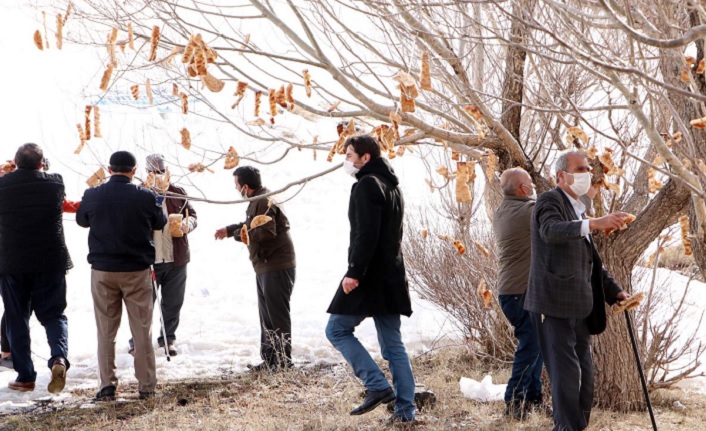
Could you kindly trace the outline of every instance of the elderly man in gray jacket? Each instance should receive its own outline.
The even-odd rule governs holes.
[[[525,295],[529,275],[531,255],[530,222],[536,200],[535,187],[529,174],[520,167],[506,170],[501,174],[500,183],[504,197],[493,218],[493,226],[499,258],[499,268],[497,284],[498,299],[504,314],[514,329],[514,334],[518,342],[514,357],[511,376],[508,382],[504,398],[506,405],[505,413],[517,419],[524,419],[533,406],[541,406],[543,402],[542,392],[541,373],[543,364],[537,334],[530,320],[529,313],[524,309]]]

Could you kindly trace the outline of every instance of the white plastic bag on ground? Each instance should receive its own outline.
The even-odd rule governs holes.
[[[501,401],[504,399],[504,394],[506,390],[506,384],[493,384],[491,375],[486,375],[481,382],[469,378],[461,377],[460,382],[460,389],[463,395],[467,398],[482,402]]]

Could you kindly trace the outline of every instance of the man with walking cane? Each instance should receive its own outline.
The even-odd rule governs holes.
[[[75,219],[80,226],[90,228],[88,242],[89,248],[88,261],[92,266],[91,285],[98,336],[98,365],[100,377],[100,389],[96,395],[96,401],[115,400],[118,381],[116,373],[115,353],[116,335],[120,325],[123,301],[127,310],[130,327],[135,343],[135,375],[138,381],[139,399],[154,397],[157,382],[154,350],[152,342],[153,293],[152,276],[150,266],[155,262],[155,251],[152,239],[153,231],[162,229],[167,221],[162,209],[163,197],[159,197],[152,191],[130,183],[136,171],[136,158],[128,151],[117,151],[110,157],[109,168],[111,176],[108,182],[85,192]]]
[[[626,224],[627,213],[617,212],[599,218],[584,219],[585,206],[579,199],[591,187],[591,169],[583,152],[567,150],[559,155],[555,168],[559,187],[542,193],[537,200],[531,222],[531,261],[529,282],[525,298],[525,307],[537,332],[541,351],[550,378],[554,416],[554,431],[580,431],[588,426],[593,400],[594,383],[590,336],[603,332],[606,326],[606,314],[604,302],[611,304],[629,297],[604,268],[591,236],[593,230],[619,229]]]
[[[153,238],[155,249],[154,277],[155,291],[154,297],[159,305],[162,327],[157,341],[160,347],[168,349],[168,356],[176,356],[178,352],[175,346],[176,332],[180,322],[180,312],[184,301],[187,277],[187,265],[190,260],[190,253],[188,236],[197,226],[197,213],[186,198],[186,190],[170,182],[170,176],[164,157],[160,154],[153,154],[146,157],[147,179],[143,185],[166,197],[162,206],[163,212],[168,219],[168,224],[161,230],[154,231]],[[129,339],[129,353],[134,354],[134,344],[132,339]]]

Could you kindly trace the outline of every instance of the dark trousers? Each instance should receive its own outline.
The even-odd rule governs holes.
[[[171,263],[154,264],[156,282],[161,294],[161,310],[166,332],[167,345],[175,342],[176,338],[175,333],[179,325],[180,319],[180,312],[184,302],[187,273],[187,265],[177,266]],[[164,335],[160,324],[158,343],[160,347],[164,347]],[[129,343],[132,348],[134,346],[133,339],[129,339]],[[156,291],[153,291],[153,302],[156,301]]]
[[[179,325],[180,319],[180,312],[184,301],[187,276],[187,265],[177,266],[172,263],[162,263],[154,265],[157,284],[161,290],[161,309],[165,327],[166,333],[162,334],[161,327],[158,342],[160,346],[164,346],[164,336],[166,335],[167,344],[175,343],[176,337],[175,333]]]
[[[589,330],[585,319],[543,317],[539,313],[530,312],[530,317],[537,331],[542,355],[548,372],[551,386],[554,417],[554,431],[577,431],[585,429],[588,425],[593,401],[594,383]]]
[[[68,369],[69,363],[67,359],[68,347],[68,324],[64,311],[66,307],[66,290],[65,271],[47,273],[11,274],[0,275],[0,290],[4,302],[7,330],[14,368],[18,375],[16,382],[35,382],[36,374],[31,357],[31,342],[29,326],[29,321],[32,311],[45,329],[51,354],[48,364],[49,368],[57,358],[64,358]]]
[[[260,351],[262,359],[273,368],[291,365],[291,333],[290,300],[295,280],[296,268],[290,268],[282,270],[272,271],[256,275],[258,303],[261,327],[261,347]]]
[[[4,311],[2,317],[0,320],[0,352],[6,353],[10,352],[9,340],[7,335],[7,331],[5,314]]]
[[[503,313],[514,328],[514,334],[518,341],[513,361],[511,377],[508,382],[504,398],[506,403],[521,403],[525,401],[532,403],[542,403],[542,391],[541,374],[543,364],[537,332],[530,319],[529,312],[524,309],[524,294],[522,295],[499,295],[498,297]]]

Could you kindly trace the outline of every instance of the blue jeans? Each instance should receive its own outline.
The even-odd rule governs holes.
[[[373,315],[373,319],[376,327],[378,340],[383,358],[388,362],[394,385],[396,395],[395,416],[409,420],[415,419],[415,406],[414,402],[415,384],[410,361],[401,338],[400,325],[400,315]],[[385,376],[368,352],[354,335],[355,328],[368,316],[361,315],[349,315],[331,314],[326,329],[326,337],[352,367],[356,376],[360,378],[368,391],[381,391],[391,388]]]
[[[4,303],[7,328],[14,368],[18,375],[16,382],[35,382],[36,374],[31,357],[31,343],[29,325],[29,320],[33,310],[38,321],[44,326],[51,354],[48,364],[50,369],[55,359],[62,358],[66,361],[67,370],[70,365],[67,359],[68,349],[68,324],[64,311],[66,307],[66,290],[65,271],[60,272],[17,274],[8,274],[0,275],[0,290]]]
[[[513,363],[511,376],[508,382],[505,397],[505,403],[526,401],[533,402],[542,402],[542,392],[541,374],[543,364],[537,332],[531,322],[529,314],[524,308],[524,294],[522,295],[499,295],[499,300],[503,313],[514,328],[514,334],[518,341]]]

